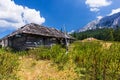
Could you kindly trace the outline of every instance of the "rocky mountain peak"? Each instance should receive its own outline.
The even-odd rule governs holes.
[[[120,12],[118,12],[118,13],[104,17],[100,19],[94,20],[90,22],[85,26],[81,29],[78,31],[80,32],[88,30],[90,30],[98,28],[115,28],[116,26],[120,26]]]

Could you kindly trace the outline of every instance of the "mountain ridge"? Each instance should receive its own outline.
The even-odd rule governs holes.
[[[117,28],[115,27],[120,26],[120,12],[116,13],[112,15],[106,16],[100,19],[97,19],[90,22],[81,29],[80,28],[78,32],[82,32],[88,30],[92,30],[97,28],[101,29],[102,28]]]

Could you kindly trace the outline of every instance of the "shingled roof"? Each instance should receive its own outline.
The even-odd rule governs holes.
[[[43,36],[50,37],[62,38],[66,38],[65,37],[69,39],[74,39],[74,38],[67,34],[66,36],[63,32],[62,32],[54,28],[50,28],[40,25],[33,23],[29,23],[31,24],[28,24],[20,28],[16,31],[8,35],[3,38],[2,39],[13,36],[17,34],[25,33],[26,34],[31,34]]]

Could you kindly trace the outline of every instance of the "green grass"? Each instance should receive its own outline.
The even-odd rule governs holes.
[[[63,70],[67,63],[68,65],[71,59],[73,62],[72,66],[73,65],[75,64],[76,65],[75,69],[74,69],[79,76],[79,79],[96,80],[115,80],[119,79],[120,73],[120,43],[113,42],[111,46],[110,44],[108,48],[106,46],[108,45],[107,42],[102,41],[96,41],[92,42],[86,41],[88,42],[76,42],[71,45],[72,46],[71,50],[69,50],[68,54],[65,54],[65,49],[58,45],[56,45],[51,48],[39,48],[31,51],[34,51],[29,53],[34,53],[32,54],[36,55],[36,56],[38,60],[40,59],[44,60],[45,59],[54,61],[52,62],[56,64],[57,64],[59,70]]]
[[[4,69],[0,71],[0,76],[3,75],[1,76],[6,76],[11,73],[14,73],[14,70],[17,71],[18,61],[18,57],[21,56],[26,56],[31,57],[37,60],[49,60],[53,62],[53,63],[57,65],[58,70],[64,70],[64,68],[68,68],[69,70],[72,66],[74,69],[74,73],[75,71],[78,75],[78,80],[80,79],[81,80],[119,80],[120,78],[120,43],[118,42],[113,42],[95,41],[89,41],[83,42],[77,41],[70,45],[69,48],[68,54],[66,54],[66,50],[59,45],[55,45],[50,48],[42,47],[41,47],[27,51],[16,52],[8,51],[10,50],[5,51],[4,49],[0,49],[0,70],[1,68]],[[35,66],[36,64],[37,63],[33,63],[32,66]],[[0,77],[2,78],[4,77]],[[108,44],[109,43],[111,44]]]
[[[49,60],[53,61],[53,63],[57,64],[59,69],[63,69],[64,66],[68,60],[68,55],[66,54],[66,50],[59,45],[55,45],[50,48],[42,47],[41,47],[31,50],[28,51],[28,54],[38,60]]]
[[[0,80],[17,80],[18,78],[16,75],[16,73],[18,70],[19,65],[18,56],[9,52],[4,50],[5,49],[0,49]]]
[[[120,43],[113,43],[110,47],[110,48],[103,47],[104,42],[100,43],[102,42],[85,42],[77,43],[79,42],[75,43],[74,44],[75,48],[74,46],[72,53],[70,54],[73,56],[73,60],[77,67],[76,66],[76,71],[78,74],[82,74],[85,76],[80,77],[80,79],[91,80],[118,80],[120,75],[120,51],[119,53],[120,49]]]

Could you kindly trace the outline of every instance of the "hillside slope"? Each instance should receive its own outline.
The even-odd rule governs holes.
[[[81,29],[78,31],[80,32],[88,30],[90,30],[98,28],[117,28],[115,27],[120,26],[120,12],[117,13],[112,15],[106,16],[100,19],[94,20],[90,22]]]

